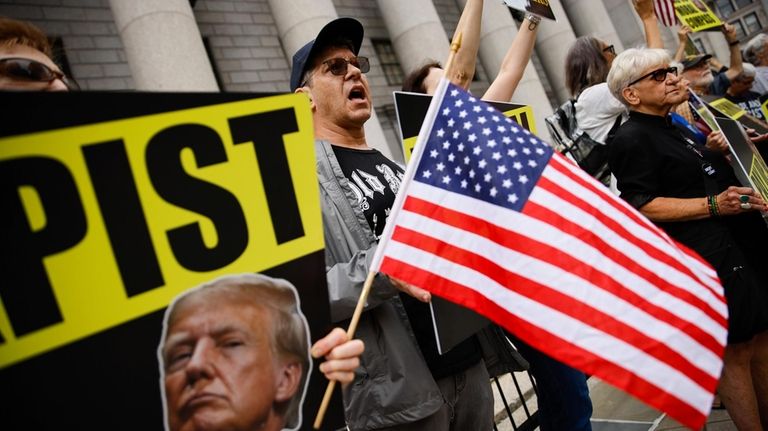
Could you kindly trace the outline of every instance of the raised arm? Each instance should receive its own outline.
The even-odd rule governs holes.
[[[674,61],[681,62],[685,57],[685,50],[688,39],[688,35],[692,32],[689,26],[683,25],[678,31],[679,44],[675,53],[674,57]]]
[[[450,71],[448,71],[451,82],[467,90],[474,76],[479,46],[482,16],[483,0],[467,0],[463,11],[453,36],[454,41],[461,32],[462,38],[461,48],[457,52],[454,58]]]
[[[638,15],[642,21],[646,37],[646,43],[648,48],[664,48],[659,27],[657,18],[655,14],[653,0],[634,0],[634,7]]]
[[[527,64],[531,56],[534,46],[537,31],[540,18],[533,15],[527,14],[520,27],[502,62],[499,72],[482,98],[485,100],[506,101],[510,100],[523,76]]]
[[[729,69],[725,72],[728,79],[732,81],[741,74],[743,69],[742,64],[742,58],[738,39],[735,27],[732,25],[727,23],[723,25],[722,31],[729,45],[730,56]]]

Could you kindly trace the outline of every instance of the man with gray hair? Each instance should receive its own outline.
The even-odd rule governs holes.
[[[301,406],[306,388],[311,362],[309,356],[309,332],[306,320],[299,307],[299,299],[295,289],[289,282],[256,273],[222,277],[183,293],[166,310],[162,337],[158,352],[166,429],[172,431],[213,430],[253,430],[276,431],[286,428],[297,429],[301,424]],[[350,375],[341,381],[350,381],[352,372],[359,364],[357,357],[362,351],[362,342],[348,342],[335,337],[336,358],[348,363],[331,365],[338,371],[346,370]],[[329,345],[329,337],[320,341]]]
[[[730,56],[729,67],[725,72],[713,74],[710,65],[711,54],[699,54],[688,56],[682,61],[684,69],[682,76],[690,82],[691,89],[699,95],[711,94],[712,95],[724,95],[732,80],[742,72],[742,59],[737,34],[734,26],[730,24],[723,24],[722,31],[729,46]]]
[[[761,98],[760,94],[752,90],[755,81],[756,73],[756,67],[749,63],[743,63],[743,72],[733,79],[731,85],[726,92],[725,97],[742,108],[750,115],[762,121],[766,120],[761,108]]]
[[[744,52],[745,59],[756,67],[755,81],[752,87],[752,91],[754,91],[761,95],[768,94],[768,35],[761,33],[750,40],[745,47]]]

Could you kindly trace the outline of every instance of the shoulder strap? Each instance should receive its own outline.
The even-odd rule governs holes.
[[[607,135],[605,144],[608,145],[613,139],[618,129],[621,124],[622,116],[622,114],[619,114],[616,119],[613,125],[609,131]]]

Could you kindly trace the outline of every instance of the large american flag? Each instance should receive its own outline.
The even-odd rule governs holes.
[[[662,22],[664,26],[670,27],[674,26],[680,23],[675,13],[674,0],[654,0],[654,7],[657,18]]]
[[[496,110],[454,86],[443,81],[426,117],[416,149],[372,265],[372,271],[381,271],[481,313],[530,344],[561,361],[615,385],[688,426],[699,429],[706,421],[720,373],[727,332],[727,308],[716,273],[696,254],[678,245],[639,213],[533,135]]]

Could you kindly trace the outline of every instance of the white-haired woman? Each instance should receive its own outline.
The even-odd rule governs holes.
[[[756,66],[756,72],[755,81],[753,85],[752,90],[762,95],[768,94],[768,34],[762,33],[749,40],[744,49],[744,59]]]
[[[607,80],[610,91],[630,109],[630,119],[619,128],[609,152],[609,165],[617,180],[622,197],[675,239],[696,251],[716,269],[724,287],[729,311],[729,331],[723,370],[718,391],[734,422],[740,430],[760,430],[768,426],[768,269],[768,231],[758,212],[768,210],[764,200],[750,188],[740,186],[723,153],[727,147],[720,132],[708,135],[706,146],[698,145],[686,129],[674,126],[668,115],[673,107],[686,99],[685,82],[677,77],[677,69],[670,66],[670,58],[666,51],[654,49],[630,49],[619,55],[614,61]]]

